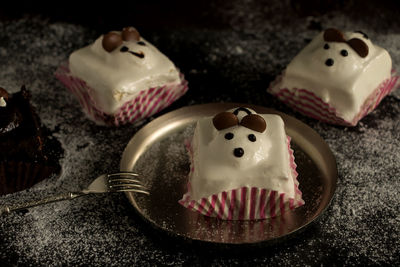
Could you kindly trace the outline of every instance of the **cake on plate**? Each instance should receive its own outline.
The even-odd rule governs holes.
[[[241,107],[219,113],[213,117],[201,118],[197,123],[192,140],[187,142],[186,146],[190,157],[191,165],[188,181],[188,191],[179,202],[185,207],[205,215],[227,220],[245,220],[264,219],[282,215],[288,211],[304,204],[297,179],[296,165],[294,161],[293,151],[290,147],[290,137],[286,136],[283,119],[278,115],[270,114],[259,114],[248,108]]]

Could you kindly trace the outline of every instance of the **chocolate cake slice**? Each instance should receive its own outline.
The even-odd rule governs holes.
[[[48,128],[42,125],[38,116],[34,108],[30,102],[31,96],[29,91],[23,86],[19,92],[10,95],[6,90],[0,87],[0,194],[7,194],[25,189],[53,174],[59,174],[61,170],[59,160],[63,153],[62,145],[51,134]]]

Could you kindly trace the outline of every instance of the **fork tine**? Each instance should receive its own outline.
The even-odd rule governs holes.
[[[119,179],[117,180],[111,180],[108,182],[108,186],[109,188],[114,190],[124,188],[131,188],[142,189],[146,189],[146,188],[140,181],[134,180]]]
[[[108,182],[111,183],[117,183],[115,184],[122,183],[135,183],[142,184],[142,182],[141,181],[136,179],[122,178],[118,179],[114,178],[113,179],[109,179]]]
[[[120,190],[115,190],[115,192],[129,192],[142,193],[147,195],[151,195],[150,194],[148,191],[135,189],[118,189]]]
[[[139,175],[135,173],[131,172],[121,172],[117,173],[107,174],[108,182],[111,183],[120,183],[124,182],[133,183],[137,183],[141,184],[142,183],[140,180],[131,178],[129,177],[138,177]]]
[[[137,179],[131,178],[128,176],[135,177],[139,176],[138,174],[130,172],[120,172],[118,173],[109,174],[107,175],[108,179],[108,183],[111,184],[117,184],[115,185],[121,184],[125,184],[123,183],[130,184],[137,184],[142,185],[143,183],[143,182]]]
[[[109,174],[107,176],[108,178],[116,176],[135,176],[135,177],[139,176],[138,174],[131,172],[117,172],[119,173],[115,173]]]
[[[138,184],[117,184],[113,185],[109,185],[109,187],[112,189],[127,188],[131,188],[146,189],[146,187],[142,185]]]

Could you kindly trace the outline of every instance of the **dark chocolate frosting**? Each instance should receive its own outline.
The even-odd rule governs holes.
[[[51,137],[48,129],[42,126],[39,118],[34,108],[30,103],[31,95],[29,91],[23,86],[20,91],[9,95],[8,100],[5,107],[0,107],[0,160],[15,161],[24,160],[22,161],[42,162],[50,160],[48,156],[50,151],[58,151],[57,154],[61,154],[62,151],[61,146],[55,139]],[[59,157],[57,157],[56,163]]]

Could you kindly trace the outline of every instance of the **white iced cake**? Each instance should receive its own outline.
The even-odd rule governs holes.
[[[181,83],[179,72],[173,63],[153,45],[140,36],[136,29],[132,27],[128,27],[120,31],[111,32],[100,36],[95,42],[72,53],[69,58],[69,67],[72,75],[81,79],[93,90],[91,97],[93,97],[97,107],[105,113],[112,114],[118,110],[123,104],[136,96],[140,91],[168,84]]]
[[[325,114],[315,114],[327,111],[334,110],[339,118],[352,124],[361,117],[372,110],[382,98],[379,94],[385,94],[389,92],[376,92],[384,86],[383,82],[391,78],[392,63],[389,53],[381,47],[373,43],[364,32],[341,32],[335,29],[328,29],[316,36],[289,64],[280,78],[269,90],[272,94],[277,95],[285,102],[294,107],[298,106],[307,115],[324,119]],[[283,93],[282,89],[288,90]],[[324,105],[330,106],[326,109]]]
[[[261,210],[270,202],[271,191],[275,197],[281,195],[281,201],[289,202],[297,199],[294,206],[302,202],[297,180],[293,155],[289,143],[290,139],[286,136],[283,119],[279,116],[272,114],[258,114],[253,110],[241,107],[220,113],[213,117],[208,117],[198,121],[189,149],[191,158],[191,171],[189,175],[188,192],[181,201],[183,205],[206,215],[219,217],[225,219],[255,219],[271,217],[280,213],[287,208],[286,203],[280,203],[278,212],[274,211],[269,214],[270,210]],[[247,197],[243,197],[243,190],[246,191]],[[254,205],[253,215],[251,210]],[[227,204],[219,205],[227,202],[231,203]],[[238,213],[241,208],[242,214]]]

